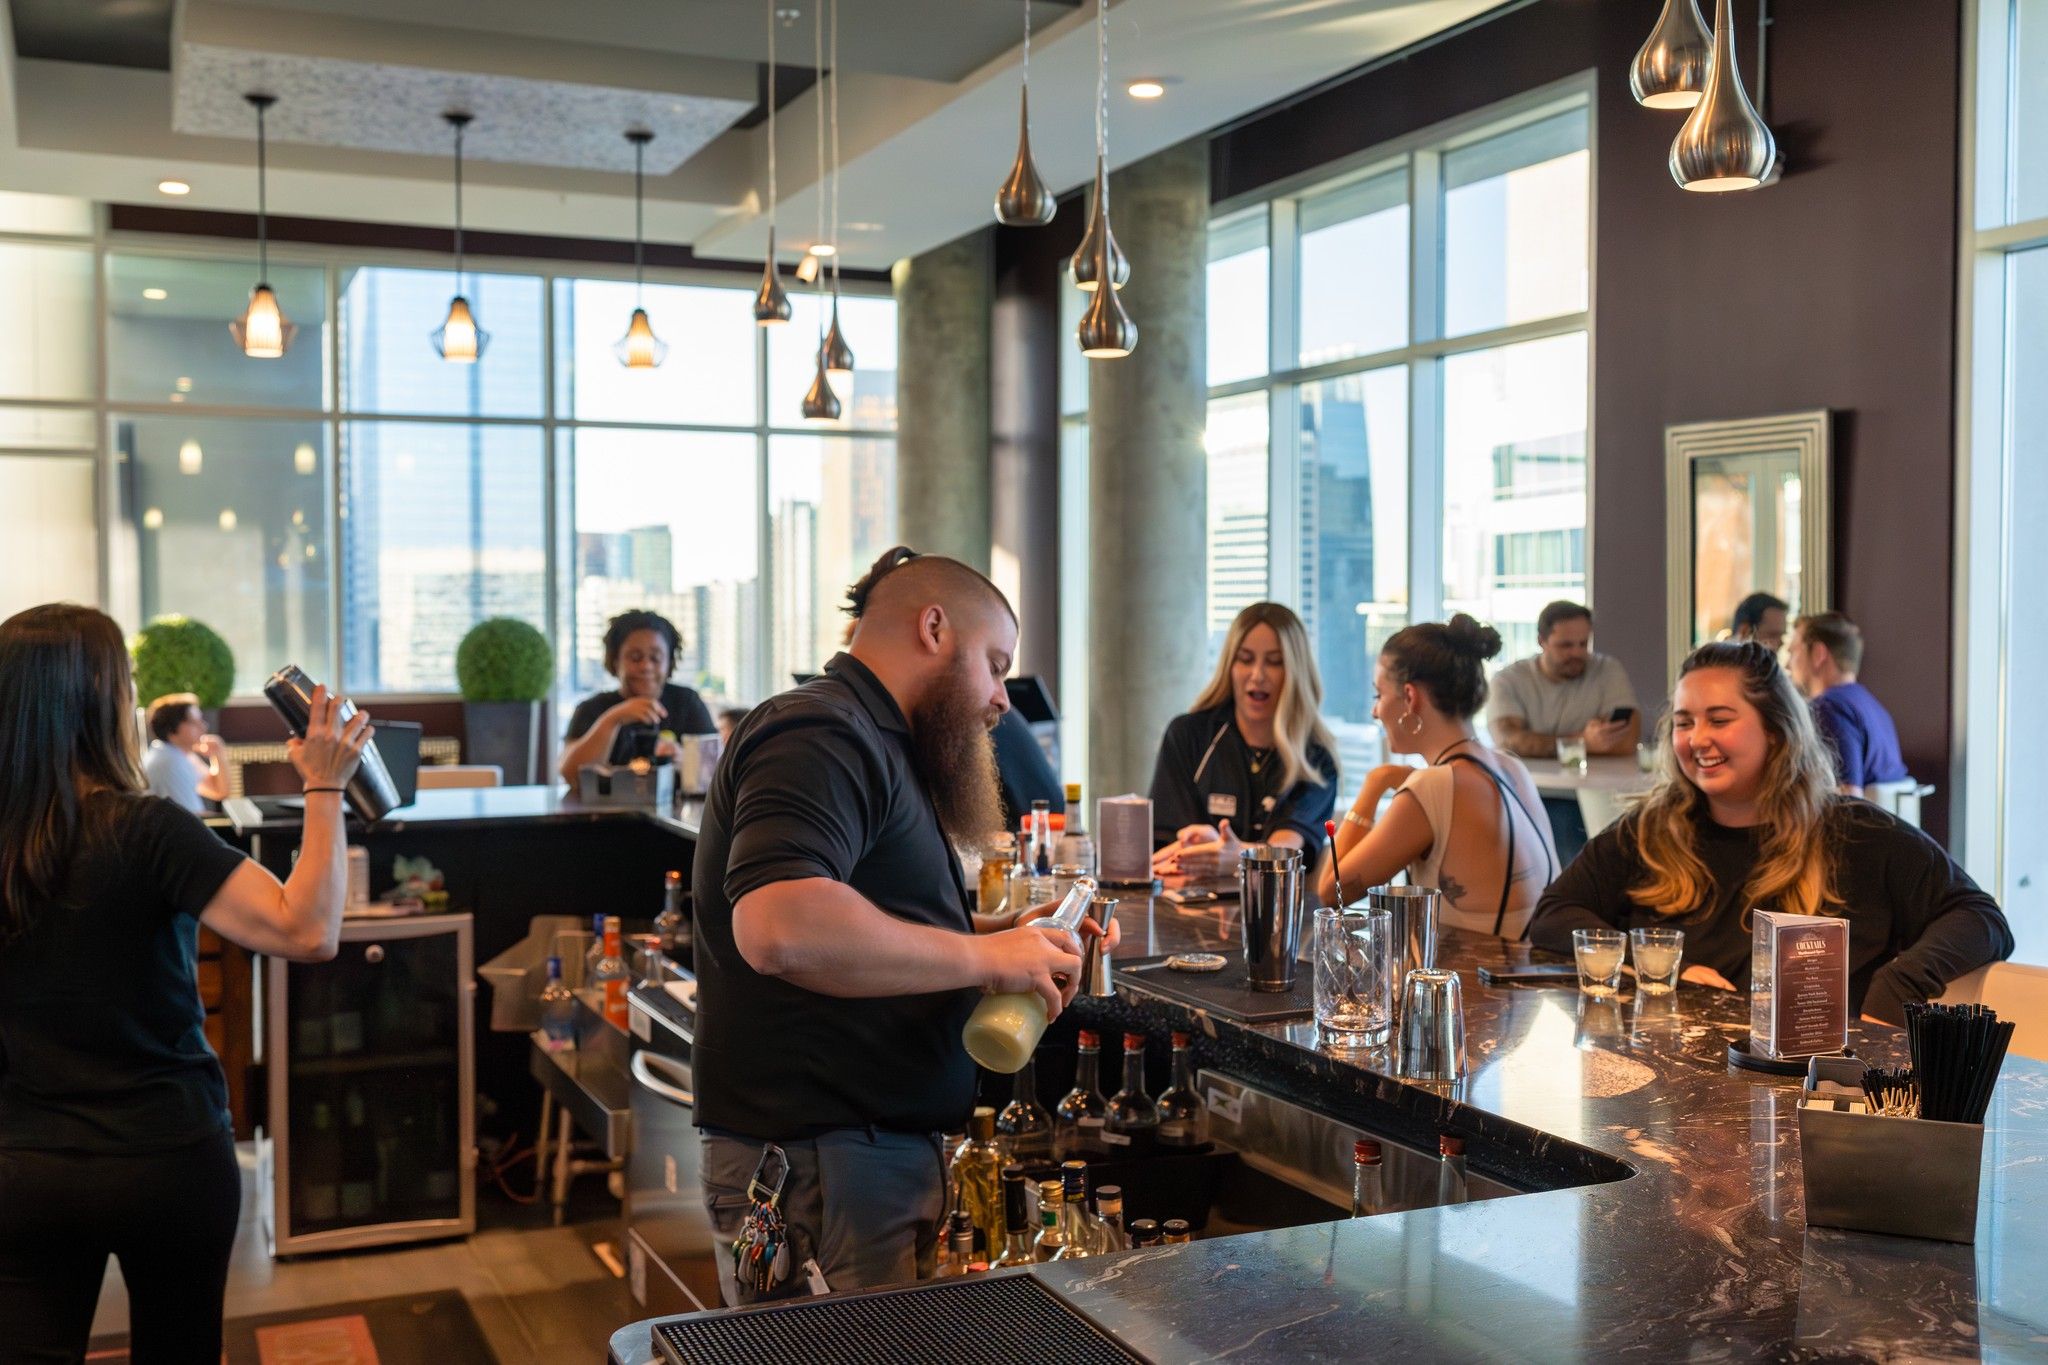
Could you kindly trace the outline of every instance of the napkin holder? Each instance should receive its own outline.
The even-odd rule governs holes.
[[[1967,1244],[1974,1242],[1984,1131],[1983,1125],[1881,1116],[1867,1112],[1860,1098],[1842,1096],[1845,1089],[1860,1097],[1863,1059],[1816,1057],[1811,1062],[1797,1110],[1807,1225]]]
[[[628,765],[588,764],[579,769],[578,797],[582,805],[596,807],[665,808],[674,802],[676,771],[672,764],[662,763],[638,769]]]

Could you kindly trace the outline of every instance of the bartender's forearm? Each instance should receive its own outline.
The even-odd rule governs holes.
[[[843,883],[821,878],[777,882],[742,897],[732,910],[735,946],[754,971],[833,997],[860,998],[912,995],[981,985],[984,973],[975,954],[978,937],[906,922],[884,912]]]

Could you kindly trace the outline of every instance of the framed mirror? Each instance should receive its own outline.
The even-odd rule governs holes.
[[[1666,429],[1668,652],[1672,675],[1695,645],[1727,636],[1736,604],[1752,592],[1765,591],[1789,603],[1791,616],[1829,608],[1831,417],[1825,409],[1763,418],[1675,425]]]

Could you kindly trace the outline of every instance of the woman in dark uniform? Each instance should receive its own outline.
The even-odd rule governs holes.
[[[1214,675],[1189,712],[1171,721],[1161,741],[1150,792],[1154,807],[1156,872],[1178,871],[1182,855],[1220,855],[1226,864],[1250,841],[1302,848],[1316,848],[1335,804],[1335,740],[1320,716],[1321,684],[1302,621],[1284,605],[1261,601],[1245,608],[1232,623]]]
[[[605,668],[620,682],[620,688],[591,695],[576,707],[567,726],[559,774],[573,788],[581,768],[594,763],[623,763],[635,757],[653,758],[673,753],[673,745],[657,737],[663,730],[674,736],[715,733],[717,726],[695,690],[670,682],[680,638],[673,624],[657,613],[636,609],[611,618],[605,636]]]

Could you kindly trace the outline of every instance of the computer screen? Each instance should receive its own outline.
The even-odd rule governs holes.
[[[412,805],[417,795],[422,725],[417,722],[388,721],[372,718],[374,742],[392,780],[400,806]]]

